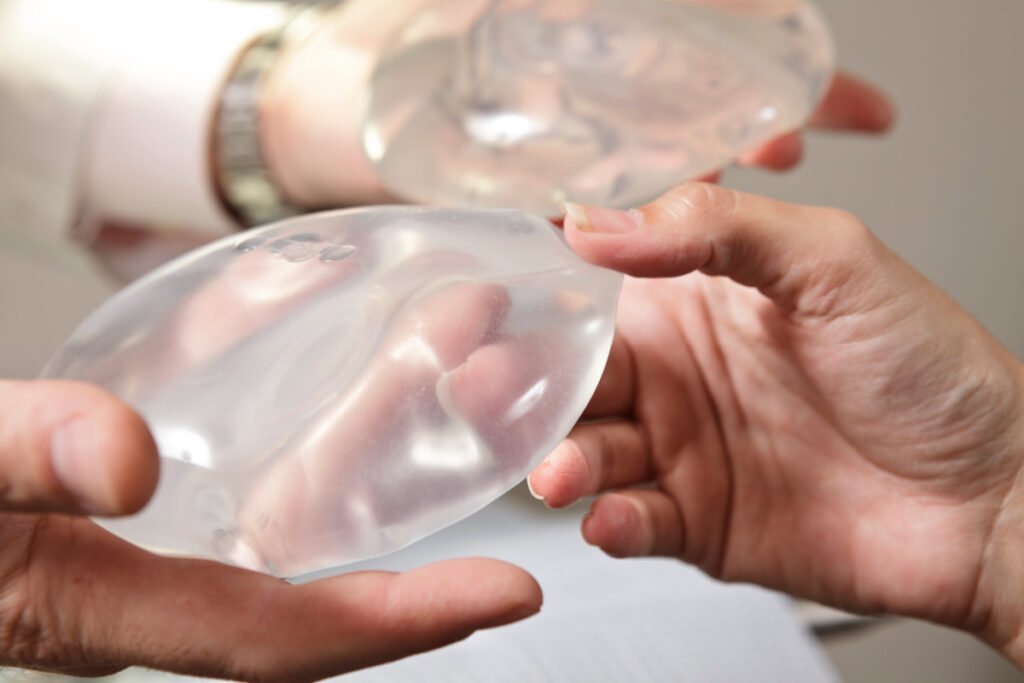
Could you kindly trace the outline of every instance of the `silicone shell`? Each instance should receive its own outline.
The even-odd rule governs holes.
[[[50,362],[43,375],[88,381],[105,387],[137,409],[150,425],[161,453],[161,478],[155,497],[139,516],[99,523],[126,539],[160,553],[212,558],[288,578],[389,552],[465,517],[515,485],[570,431],[593,393],[609,353],[621,276],[585,263],[568,249],[556,227],[538,217],[514,211],[378,207],[306,216],[227,238],[180,258],[125,289],[89,317]]]
[[[803,0],[441,0],[429,3],[395,35],[372,76],[363,127],[364,149],[383,183],[397,196],[423,203],[483,207],[516,207],[547,216],[560,215],[565,201],[622,207],[638,206],[675,184],[718,170],[749,149],[803,125],[830,84],[834,63],[833,42],[818,9]]]

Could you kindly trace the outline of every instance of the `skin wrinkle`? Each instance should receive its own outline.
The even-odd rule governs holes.
[[[768,439],[766,443],[758,444],[757,449],[769,449],[759,461],[762,477],[769,471],[773,472],[777,475],[771,479],[772,485],[781,487],[782,491],[777,497],[784,499],[797,500],[803,495],[801,485],[795,483],[792,477],[786,475],[787,470],[786,463],[788,456],[778,450],[778,444],[772,439]],[[792,395],[798,405],[807,406],[810,410],[808,414],[814,417],[815,421],[828,422],[828,418],[821,414],[817,407],[820,403],[805,400],[797,391],[793,390]],[[799,585],[799,582],[786,583],[792,579],[788,579],[780,584],[779,588]],[[742,580],[746,578],[746,574],[729,578],[732,580]],[[779,558],[780,566],[787,566],[786,557]],[[791,577],[793,572],[787,568],[784,575]],[[794,438],[798,438],[799,430],[790,435]],[[780,386],[788,386],[788,382],[782,382]],[[798,519],[791,524],[797,526]],[[850,451],[851,446],[844,444]]]
[[[1010,626],[1009,632],[1005,637],[995,636],[992,632],[995,616],[995,605],[978,606],[978,602],[982,592],[982,585],[987,578],[987,570],[991,567],[996,555],[996,530],[1004,525],[1004,519],[1021,516],[1011,511],[1009,503],[1016,492],[1019,499],[1024,494],[1024,468],[1018,459],[1018,468],[1013,481],[999,501],[997,513],[992,517],[992,522],[988,529],[977,579],[974,583],[970,597],[971,613],[981,610],[981,616],[974,617],[978,622],[972,630],[1002,652],[1006,652],[1011,644],[1024,640],[1024,621],[1018,616],[1016,624]],[[1024,414],[1024,397],[1022,397],[1024,382],[1018,382],[1016,396],[1017,416]],[[1024,443],[1024,427],[1018,424],[1016,443]],[[1024,373],[1019,366],[1017,374],[1024,381]],[[1013,525],[1012,520],[1005,523],[1012,529]]]
[[[258,641],[254,642],[252,638],[247,638],[242,642],[241,646],[232,648],[213,669],[238,672],[240,680],[253,681],[257,679],[256,672],[263,670],[272,671],[274,666],[263,666],[255,663],[260,661],[259,653],[254,657],[253,651],[262,652]],[[253,620],[257,626],[255,630],[258,635],[278,625],[274,623],[275,607],[282,603],[285,592],[291,588],[287,583],[281,581],[261,591],[260,598],[256,602]]]
[[[900,396],[907,387],[892,384],[896,381],[896,375],[889,375],[885,377],[886,385],[872,390],[876,396],[892,396],[894,392]],[[891,364],[904,372],[906,364],[902,362],[892,362],[888,350],[892,346],[876,336],[873,340],[883,354],[880,362]],[[861,339],[846,340],[838,344],[830,343],[828,347],[839,350],[845,347],[858,346],[863,343]],[[844,437],[850,445],[869,453],[871,449],[865,448],[856,440],[851,438],[849,434],[844,434]],[[912,325],[915,321],[904,316],[897,318],[895,325]],[[828,419],[840,430],[844,421],[831,414]],[[900,337],[899,328],[891,328],[884,335]],[[905,411],[904,407],[896,406],[889,412],[898,412]],[[823,359],[817,359],[813,362],[819,365],[828,363]],[[796,330],[800,330],[806,323],[802,321]],[[915,353],[907,354],[912,358],[921,354]],[[922,478],[929,478],[926,472],[921,474]],[[861,317],[871,315],[872,311],[861,315]],[[917,440],[915,439],[907,445],[917,444]],[[859,323],[852,323],[856,328]],[[820,403],[827,404],[827,400]],[[816,334],[812,330],[811,334]]]
[[[686,185],[678,192],[679,202],[688,211],[679,211],[675,218],[683,225],[693,222],[705,216],[724,213],[724,224],[731,224],[742,200],[741,196],[733,190],[714,185],[700,183]],[[699,249],[705,253],[695,270],[710,275],[716,275],[727,271],[730,260],[730,250],[719,245],[715,235],[710,233]],[[671,216],[673,204],[670,200],[667,212]]]
[[[632,378],[632,394],[630,398],[632,409],[629,417],[643,427],[644,442],[646,446],[645,456],[649,462],[648,466],[649,476],[646,480],[660,481],[665,474],[661,469],[655,457],[654,436],[642,418],[644,412],[642,398],[647,395],[644,389],[646,385],[636,360],[636,352],[635,347],[626,334],[619,333],[618,338],[622,340],[628,362],[628,376]],[[688,538],[685,515],[680,514],[680,552],[683,554]],[[589,518],[593,510],[586,516]],[[585,517],[583,524],[587,521]]]
[[[788,372],[782,373],[769,370],[769,374],[773,377],[775,384],[788,390],[797,403],[813,407],[814,414],[827,424],[836,424],[836,418],[826,410],[828,402],[799,363],[787,363]],[[799,345],[793,341],[794,329],[788,321],[788,316],[781,314],[771,301],[765,300],[763,306],[759,308],[758,318],[761,328],[774,348],[793,348]],[[788,381],[794,369],[798,371],[798,382]],[[844,436],[844,443],[852,450],[854,445]],[[773,367],[766,363],[760,364],[767,368]],[[752,342],[757,345],[758,340]]]
[[[816,267],[829,270],[828,278],[812,275],[807,278],[809,282],[827,283],[805,288],[790,310],[779,309],[795,322],[808,323],[816,323],[822,326],[828,326],[850,315],[856,316],[863,315],[865,311],[858,300],[856,288],[853,284],[857,276],[855,274],[860,266],[855,264],[849,267],[835,267],[835,264],[820,264]],[[771,290],[762,290],[763,294],[770,295]]]
[[[708,322],[709,343],[717,365],[725,376],[724,393],[729,400],[730,413],[736,420],[738,429],[746,431],[751,424],[741,402],[735,399],[740,390],[727,355],[723,351],[723,340],[718,331],[718,326],[712,322],[716,317],[714,309],[711,307],[705,286],[699,299],[703,315]],[[716,408],[716,413],[719,417],[717,424],[721,445],[725,453],[726,477],[729,494],[723,523],[724,533],[722,537],[720,554],[717,560],[717,572],[723,572],[728,565],[728,553],[731,546],[732,528],[736,513],[736,502],[734,493],[736,476],[731,454],[735,451],[736,444],[730,444],[722,425],[722,420]],[[711,388],[706,385],[705,390],[710,392]],[[733,327],[734,334],[739,332]]]
[[[638,371],[638,366],[636,362],[636,355],[634,345],[626,334],[618,334],[624,348],[627,361],[627,367],[626,376],[630,379],[629,384],[632,391],[628,391],[629,399],[629,406],[626,411],[625,416],[635,420],[639,417],[638,405],[640,398],[644,393],[641,385],[642,379]]]
[[[282,674],[275,672],[275,666],[279,666],[278,662],[272,662],[268,665],[261,662],[264,651],[259,641],[259,636],[267,631],[265,625],[270,624],[280,628],[280,624],[271,624],[275,607],[283,602],[286,591],[293,588],[284,582],[277,582],[262,591],[255,612],[254,620],[259,626],[255,631],[255,638],[251,633],[247,633],[245,638],[221,657],[217,657],[215,650],[208,654],[218,661],[210,670],[237,672],[239,679],[254,682],[258,680],[284,680],[279,678]]]
[[[919,385],[922,373],[926,379],[931,378],[935,385],[929,392],[942,404],[931,414],[923,416],[927,421],[919,425],[926,430],[941,426],[947,434],[940,440],[933,441],[923,453],[926,457],[932,452],[944,453],[969,451],[979,448],[981,442],[995,442],[999,440],[989,429],[980,427],[976,420],[956,419],[957,413],[964,410],[963,400],[990,388],[989,380],[990,372],[981,378],[973,368],[967,375],[948,379],[946,373],[923,372],[913,366],[917,357],[934,355],[925,351],[915,350],[906,354],[908,360],[894,364],[897,368],[887,383],[877,389],[878,395],[889,397],[905,394],[911,385]],[[1010,424],[1013,413],[1012,405],[992,406],[987,403],[982,413],[987,415],[986,424]],[[940,476],[931,466],[922,470],[915,468],[900,471],[901,475],[922,480],[930,480]],[[894,413],[906,412],[914,407],[896,404],[890,408]],[[906,447],[919,451],[917,440],[907,439]],[[971,349],[963,349],[954,354],[960,356],[972,356]],[[916,463],[929,465],[931,458],[915,458]],[[964,472],[952,472],[950,476],[962,476]],[[916,321],[908,320],[902,324],[911,325]],[[963,469],[970,473],[971,468],[964,464]],[[927,339],[926,343],[936,343]],[[997,397],[1003,393],[996,391]]]
[[[859,580],[855,578],[851,577],[854,582],[856,583],[860,583],[860,580]],[[852,448],[852,444],[847,443],[847,446],[850,450],[854,450]],[[812,401],[808,403],[811,405],[815,405],[815,402]],[[706,301],[701,301],[703,302],[701,303],[706,305]],[[788,483],[791,484],[791,482]],[[860,592],[859,589],[858,592]]]
[[[992,541],[995,529],[998,523],[998,515],[1002,514],[1003,507],[1010,494],[1009,490],[1000,503],[1000,513],[993,517],[985,532],[985,540],[982,555],[982,560],[979,565],[968,596],[964,625],[968,630],[978,634],[986,635],[994,617],[994,610],[991,605],[980,608],[980,615],[978,603],[982,590],[981,584],[985,577],[985,571],[992,554]],[[994,644],[1001,651],[1007,642]],[[1020,473],[1016,479],[1020,481]],[[1018,636],[1020,632],[1020,626],[1018,626]]]
[[[92,577],[78,574],[67,577],[68,564],[58,564],[60,579],[55,582],[45,573],[55,565],[51,562],[44,563],[38,558],[42,555],[52,555],[58,547],[61,553],[79,547],[82,527],[74,517],[50,516],[47,520],[47,527],[40,531],[40,540],[45,542],[41,550],[33,550],[33,574],[43,573],[42,585],[56,587],[47,606],[49,610],[48,621],[64,633],[60,650],[70,652],[69,660],[75,662],[86,662],[90,668],[98,667],[107,668],[114,666],[121,669],[120,662],[97,661],[96,653],[89,653],[84,645],[89,628],[85,620],[93,615],[83,606],[96,599]],[[70,594],[78,597],[74,618],[66,620],[65,613]]]
[[[612,471],[613,463],[616,454],[611,453],[610,443],[607,434],[606,430],[598,430],[597,435],[599,443],[598,451],[600,454],[601,462],[598,480],[593,488],[600,490],[606,487],[610,478],[609,474]],[[578,443],[573,442],[579,457],[583,459],[589,478],[592,482],[594,478],[594,473],[587,462]]]
[[[613,452],[611,441],[608,435],[608,431],[603,429],[595,432],[598,443],[597,449],[601,460],[598,472],[594,472],[587,461],[578,443],[574,443],[577,454],[583,460],[587,473],[587,478],[591,483],[589,488],[599,490],[607,487],[611,482],[618,453]],[[595,482],[595,474],[599,475]]]
[[[738,212],[743,201],[742,196],[734,190],[714,185],[702,185],[702,189],[706,192],[708,202],[715,204],[707,211],[725,212],[724,223],[731,226],[734,222],[734,217]],[[713,268],[717,274],[726,273],[732,259],[735,246],[731,249],[726,245],[720,245],[714,234],[709,234],[707,239],[706,248],[708,252],[706,262],[699,270],[710,275]],[[727,207],[722,206],[727,203]]]
[[[61,657],[58,649],[45,638],[46,628],[36,611],[31,586],[33,567],[42,536],[49,521],[49,517],[38,517],[33,523],[24,545],[24,551],[4,574],[0,617],[3,621],[0,625],[0,644],[4,650],[0,654],[4,661],[17,665],[30,665],[37,662],[49,666],[58,665]]]
[[[930,519],[935,516],[934,511],[947,513],[957,507],[969,504],[971,500],[961,501],[951,501],[948,495],[940,492],[932,494],[915,491],[911,485],[899,475],[878,469],[873,472],[876,477],[893,480],[888,484],[907,488],[907,492],[900,494],[908,501],[916,501],[925,512],[919,517]],[[966,628],[970,612],[970,602],[965,602],[957,609],[952,609],[952,605],[941,607],[947,597],[960,601],[950,596],[951,587],[946,589],[937,589],[933,592],[938,596],[928,608],[931,620],[958,628]],[[879,528],[877,534],[872,534],[867,537],[863,535],[856,537],[865,544],[870,546],[873,542],[871,535],[890,536],[892,531],[898,531],[909,538],[914,536],[916,529],[912,526],[908,526],[909,518],[902,527],[897,525],[891,529]],[[872,612],[890,612],[908,613],[900,605],[899,600],[893,601],[879,598],[873,602]],[[854,605],[868,605],[870,600],[862,593],[856,592],[852,601]],[[952,575],[945,580],[954,586],[961,580]],[[982,570],[983,565],[980,561],[972,571],[975,575]],[[943,514],[936,518],[940,521],[947,514]],[[927,571],[927,567],[917,569]],[[851,563],[855,569],[857,564]],[[908,616],[915,616],[912,612]],[[854,544],[855,550],[858,544]]]
[[[711,235],[705,244],[706,254],[703,262],[695,269],[702,273],[710,275],[713,264],[722,258],[720,255],[721,251],[716,244],[715,238]]]
[[[839,243],[832,251],[840,256],[835,259],[796,263],[793,268],[778,274],[774,281],[758,289],[774,301],[780,310],[797,319],[815,320],[827,325],[845,315],[848,311],[863,312],[866,306],[859,300],[858,289],[869,290],[857,287],[856,280],[863,273],[877,269],[870,268],[868,254],[879,256],[879,244],[863,223],[847,212],[831,209],[815,209],[815,216],[821,216],[817,223],[830,226],[841,225],[842,229],[828,228],[841,236],[833,236]],[[787,284],[794,279],[798,280],[794,285]]]
[[[880,472],[880,475],[884,473]],[[854,581],[856,581],[855,579]]]
[[[641,422],[635,422],[634,427],[638,433],[641,440],[641,448],[643,453],[648,454],[653,453],[653,443],[650,431],[646,425]],[[642,481],[652,481],[656,476],[656,463],[654,457],[647,457],[645,460],[645,470],[643,476]]]
[[[734,511],[735,500],[733,495],[735,478],[731,459],[728,455],[728,447],[723,429],[722,418],[716,403],[705,400],[712,417],[712,423],[719,443],[724,452],[725,478],[725,488],[727,499],[724,505],[724,519],[719,521],[722,531],[713,556],[706,556],[695,563],[713,575],[719,575],[725,565],[727,548],[730,544],[730,532]],[[695,359],[696,354],[680,318],[676,317],[673,322],[673,326],[683,343],[688,358]],[[694,367],[702,390],[701,395],[707,397],[712,393],[701,363],[691,360]],[[705,297],[700,297],[701,307],[701,314],[706,320],[711,318]],[[680,514],[680,518],[685,525],[686,514]],[[711,343],[717,346],[717,338],[711,338]],[[681,550],[681,554],[685,556],[687,552],[685,546]],[[683,539],[689,539],[684,532]],[[712,337],[716,334],[711,330]]]

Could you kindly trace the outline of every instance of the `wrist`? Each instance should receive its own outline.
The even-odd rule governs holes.
[[[304,40],[284,48],[277,63],[267,75],[260,97],[260,142],[269,174],[287,201],[299,206],[317,208],[374,203],[386,200],[387,196],[363,150],[360,131],[361,102],[377,55],[376,46],[347,40],[346,31],[329,22],[325,22]]]
[[[289,41],[299,40],[317,22],[316,9],[302,10],[277,28],[253,40],[241,53],[223,88],[217,113],[213,138],[214,162],[219,192],[225,208],[244,226],[255,226],[288,218],[302,211],[288,201],[271,175],[267,162],[267,154],[261,134],[266,122],[260,108],[262,93],[269,73]]]

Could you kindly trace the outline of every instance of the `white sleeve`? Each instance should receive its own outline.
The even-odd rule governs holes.
[[[84,213],[157,229],[185,228],[214,236],[236,228],[217,201],[210,159],[210,132],[220,90],[240,50],[257,35],[282,25],[287,11],[283,4],[208,0],[0,0],[0,229],[18,228],[42,236],[65,237]]]

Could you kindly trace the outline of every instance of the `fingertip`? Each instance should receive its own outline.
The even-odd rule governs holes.
[[[811,121],[814,126],[827,129],[872,133],[883,133],[892,127],[896,118],[896,108],[883,92],[869,83],[848,73],[841,72],[836,74],[828,91]]]
[[[755,166],[772,171],[783,171],[788,170],[798,165],[804,156],[804,144],[802,136],[796,132],[782,136],[741,156],[739,161],[742,165]]]
[[[25,511],[52,511],[110,515],[129,514],[141,508],[153,493],[158,476],[158,459],[155,445],[146,425],[134,411],[107,391],[86,383],[58,380],[4,383],[0,392],[3,428],[0,432],[0,458],[2,462],[0,507]]]
[[[718,171],[705,175],[704,175],[694,179],[697,182],[712,184],[718,184],[722,179],[724,172],[722,171]]]
[[[154,493],[158,483],[160,467],[158,449],[148,426],[140,415],[121,402],[115,400],[108,403],[96,420],[102,429],[99,457],[104,461],[101,466],[109,475],[108,493],[108,508],[102,513],[112,515],[130,515],[143,509]]]
[[[425,633],[440,633],[444,639],[449,636],[461,638],[476,630],[501,626],[521,620],[539,612],[543,602],[543,593],[536,579],[520,567],[498,560],[486,558],[466,558],[425,566],[396,577],[389,606],[393,615],[417,615],[417,621]]]
[[[860,107],[851,107],[856,114],[856,125],[851,126],[864,132],[882,133],[888,130],[894,125],[897,115],[895,106],[889,97],[882,91],[866,81],[849,74],[840,74],[837,78],[841,88],[845,88],[849,92],[848,97],[855,98],[860,102]]]
[[[51,456],[56,476],[65,489],[91,514],[110,516],[131,514],[140,510],[149,500],[156,488],[159,472],[159,460],[155,443],[146,424],[136,412],[108,392],[96,386],[72,382],[59,382],[48,388],[64,405],[68,417],[56,427],[51,444]]]
[[[577,444],[570,439],[566,439],[530,475],[528,482],[532,493],[551,508],[563,508],[576,502],[586,494],[590,477],[589,467]]]
[[[897,111],[894,105],[887,97],[880,93],[878,93],[871,106],[871,112],[868,118],[868,126],[872,132],[883,133],[891,129],[896,123],[898,116]]]
[[[540,612],[543,604],[543,591],[538,581],[529,573],[517,566],[491,559],[478,559],[487,566],[494,568],[491,590],[491,595],[500,595],[503,603],[502,609],[494,609],[494,618],[488,622],[481,622],[481,628],[490,628],[502,626],[523,620]]]
[[[640,516],[638,510],[626,497],[614,494],[607,494],[597,499],[584,519],[581,526],[582,535],[587,543],[597,547],[610,556],[620,558],[642,555],[641,550],[635,547],[636,533],[640,523]]]

